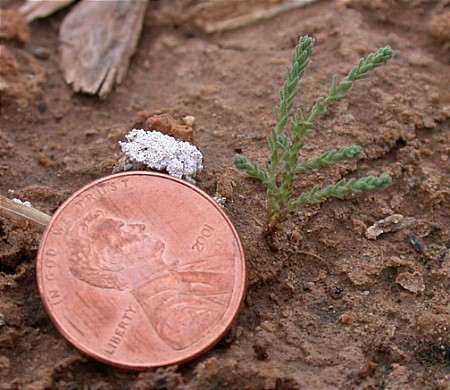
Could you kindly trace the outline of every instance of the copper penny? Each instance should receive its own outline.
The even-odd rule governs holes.
[[[236,315],[244,295],[246,274],[243,250],[238,236],[231,222],[212,198],[192,185],[165,175],[143,172],[133,172],[110,176],[96,181],[79,190],[62,205],[53,216],[43,236],[37,258],[37,276],[39,290],[46,309],[58,330],[77,348],[100,361],[128,369],[141,369],[179,363],[189,360],[213,346],[229,328]]]

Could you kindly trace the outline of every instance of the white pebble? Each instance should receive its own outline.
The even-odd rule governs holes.
[[[13,198],[12,201],[15,203],[28,207],[32,207],[32,206],[31,202],[27,201],[23,201],[17,198]]]
[[[188,116],[183,117],[183,122],[186,124],[184,125],[193,126],[195,122],[195,117],[191,115],[186,115]]]

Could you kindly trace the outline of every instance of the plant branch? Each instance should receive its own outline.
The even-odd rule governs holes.
[[[276,174],[276,170],[279,162],[279,145],[288,145],[288,138],[282,133],[288,121],[289,114],[292,109],[294,100],[298,92],[297,85],[304,72],[309,62],[314,41],[311,37],[305,36],[300,38],[299,42],[295,50],[292,60],[292,64],[282,88],[280,92],[280,101],[276,118],[276,122],[268,141],[271,153],[271,158],[269,164],[269,171],[272,176]]]
[[[361,153],[361,147],[357,145],[353,145],[336,150],[336,149],[330,150],[318,156],[310,158],[302,163],[298,164],[296,170],[297,173],[302,173],[328,167],[340,161],[344,160],[351,159],[357,156]]]
[[[342,199],[351,194],[369,191],[386,188],[391,184],[392,180],[388,174],[385,173],[379,176],[369,176],[358,179],[341,180],[335,184],[330,185],[324,188],[316,187],[309,191],[305,192],[289,204],[289,209],[292,209],[301,204],[308,204],[319,203],[330,198],[335,198]]]
[[[265,232],[267,237],[271,236],[278,226],[289,214],[295,207],[301,204],[320,202],[328,198],[342,198],[350,194],[387,187],[391,182],[391,178],[386,174],[376,177],[370,176],[359,179],[342,180],[336,184],[321,188],[317,187],[294,198],[294,183],[299,173],[326,168],[340,161],[353,158],[361,154],[361,148],[356,145],[330,150],[318,156],[313,157],[299,163],[299,155],[307,137],[312,132],[316,119],[321,115],[327,112],[328,107],[346,96],[355,81],[364,77],[373,69],[387,62],[392,56],[392,50],[388,47],[382,48],[362,59],[358,63],[341,82],[337,83],[334,76],[327,96],[318,98],[307,114],[300,107],[293,115],[292,111],[295,99],[298,94],[298,84],[309,62],[314,41],[311,37],[305,36],[300,39],[294,53],[291,66],[280,92],[280,100],[276,113],[276,123],[268,138],[270,158],[265,167],[261,167],[242,156],[238,156],[235,160],[236,167],[264,184],[267,191],[267,220]],[[285,131],[289,120],[291,127],[290,132]]]
[[[360,61],[338,85],[336,82],[336,76],[333,77],[328,96],[317,99],[310,112],[307,121],[312,126],[317,117],[326,113],[330,105],[344,98],[353,85],[354,81],[364,78],[368,73],[370,71],[386,63],[392,56],[392,49],[388,46],[385,47],[379,49],[375,52],[370,54],[366,57],[361,59]]]
[[[242,155],[238,155],[235,159],[234,163],[237,168],[247,173],[247,175],[260,181],[264,184],[268,184],[267,172],[261,168],[255,163],[251,162],[249,159]]]

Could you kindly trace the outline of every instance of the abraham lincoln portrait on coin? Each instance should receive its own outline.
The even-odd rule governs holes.
[[[223,265],[223,253],[212,254],[182,261],[167,254],[166,242],[153,235],[147,225],[141,222],[128,222],[98,209],[82,217],[73,227],[73,239],[71,243],[70,271],[76,278],[98,288],[128,291],[137,301],[161,340],[175,350],[181,350],[200,340],[206,333],[221,317],[227,308],[233,289],[233,272],[229,272],[229,267]],[[232,252],[229,258],[233,258]]]

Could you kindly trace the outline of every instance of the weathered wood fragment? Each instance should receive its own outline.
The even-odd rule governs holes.
[[[30,22],[36,19],[46,17],[65,7],[75,1],[73,0],[27,0],[23,6],[19,10],[26,18],[27,21]]]
[[[112,89],[114,85],[121,83],[127,71],[131,57],[135,51],[142,28],[144,15],[147,5],[147,0],[122,0],[90,1],[84,0],[77,4],[65,18],[60,29],[60,52],[61,56],[60,65],[64,73],[65,80],[71,85],[75,91],[106,96]]]

